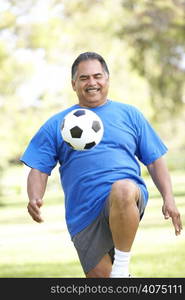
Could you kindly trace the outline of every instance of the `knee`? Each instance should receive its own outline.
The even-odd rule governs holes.
[[[133,202],[135,203],[137,198],[138,198],[138,189],[136,185],[131,180],[125,179],[123,180],[119,180],[115,182],[112,186],[110,197],[111,202],[113,201],[115,202],[122,207],[123,206],[127,205]]]

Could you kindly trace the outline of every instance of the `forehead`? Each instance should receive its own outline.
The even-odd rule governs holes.
[[[98,60],[94,59],[93,60],[89,60],[81,61],[78,66],[77,69],[77,75],[79,76],[83,74],[84,75],[90,75],[100,73],[104,73],[104,71],[101,64]]]

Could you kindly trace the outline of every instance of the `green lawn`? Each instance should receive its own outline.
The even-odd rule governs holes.
[[[27,213],[27,197],[24,189],[21,193],[20,182],[24,184],[25,180],[21,176],[21,169],[16,169],[10,174],[6,174],[8,179],[3,183],[7,190],[0,199],[0,277],[84,277],[78,258],[66,228],[64,217],[64,210],[62,196],[62,192],[58,185],[51,182],[45,196],[45,204],[42,211],[45,222],[41,224],[36,224]],[[180,236],[175,236],[173,227],[170,220],[164,220],[161,210],[162,200],[150,179],[146,179],[147,184],[150,192],[150,199],[136,236],[132,251],[131,268],[131,272],[134,277],[185,277],[185,238],[183,230]],[[181,173],[173,173],[172,177],[177,204],[184,223],[185,209],[185,203],[184,199],[185,193],[184,185],[185,179],[185,174]]]

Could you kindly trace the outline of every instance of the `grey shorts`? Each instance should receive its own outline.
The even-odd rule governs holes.
[[[99,262],[105,254],[109,253],[113,263],[114,253],[114,246],[110,229],[109,224],[109,202],[107,197],[107,199],[100,214],[91,224],[81,231],[75,235],[72,239],[73,242],[78,254],[80,262],[82,266],[84,273],[87,273],[95,267]],[[140,219],[142,218],[145,209],[145,205],[143,195],[141,190],[139,187],[140,193],[138,204],[137,203],[140,214]]]

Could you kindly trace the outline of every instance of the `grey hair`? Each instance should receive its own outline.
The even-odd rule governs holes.
[[[88,60],[98,60],[101,64],[104,71],[109,75],[109,71],[106,63],[103,57],[100,55],[94,52],[84,52],[86,53],[81,53],[75,60],[72,65],[71,72],[71,76],[73,81],[74,80],[76,75],[77,69],[80,62]]]

